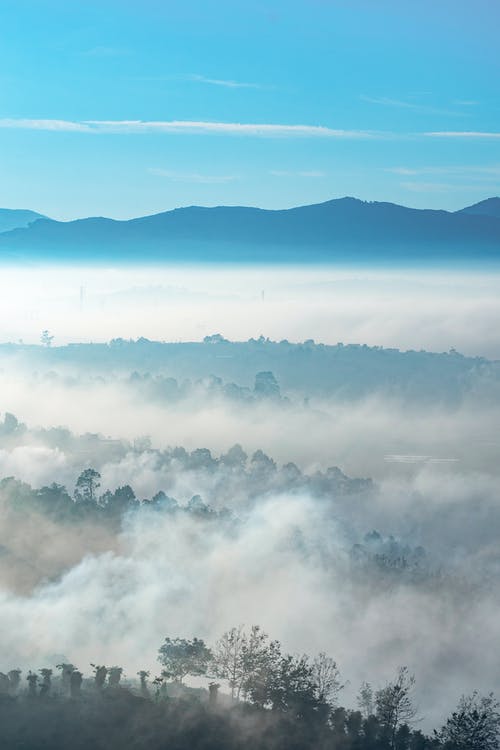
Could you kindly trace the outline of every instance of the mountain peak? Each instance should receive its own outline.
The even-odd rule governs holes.
[[[493,216],[491,217],[500,218],[500,197],[493,197],[486,199],[460,210],[458,213],[464,213],[474,215]]]
[[[39,219],[48,218],[41,214],[27,209],[12,209],[0,208],[0,232],[5,232],[20,228],[24,228],[28,226]]]

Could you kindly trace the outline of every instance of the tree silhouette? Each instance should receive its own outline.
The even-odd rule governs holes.
[[[123,668],[117,666],[109,667],[108,674],[108,683],[110,687],[118,687],[123,672]]]
[[[448,718],[446,723],[436,735],[447,750],[495,750],[499,749],[500,719],[500,705],[491,693],[481,697],[476,691],[469,696],[462,696],[455,712]]]
[[[360,711],[364,717],[366,719],[372,715],[374,711],[374,695],[372,686],[367,682],[363,682],[360,688],[357,698],[357,703]]]
[[[335,660],[328,656],[324,652],[320,652],[313,661],[312,666],[312,676],[317,689],[318,697],[323,701],[332,705],[336,705],[339,692],[343,689],[344,685],[340,682],[340,673]]]
[[[75,500],[95,503],[97,499],[97,490],[100,486],[99,479],[100,481],[101,476],[97,471],[91,468],[87,468],[79,476],[76,483],[75,492]]]
[[[145,670],[140,670],[137,674],[140,680],[140,687],[141,695],[146,698],[150,698],[149,691],[147,685],[147,680],[150,675],[150,672]]]
[[[40,338],[41,344],[47,347],[50,347],[54,338],[54,336],[50,334],[48,330],[46,329],[42,331]]]
[[[36,698],[37,694],[38,675],[30,670],[26,678],[28,682],[28,696],[31,698]]]
[[[244,648],[247,642],[247,637],[242,627],[240,625],[238,628],[234,627],[230,630],[224,633],[216,643],[213,652],[212,670],[215,676],[228,681],[229,686],[231,690],[231,699],[239,698],[243,681],[246,675],[244,659]]]
[[[396,734],[399,727],[403,724],[409,724],[415,719],[416,711],[413,702],[413,690],[415,682],[415,676],[410,674],[407,666],[399,667],[396,680],[375,693],[376,715],[385,731],[386,729],[390,750],[396,749]]]
[[[56,665],[56,668],[61,670],[61,677],[63,689],[68,694],[70,691],[71,674],[75,669],[74,665],[70,663],[63,663]]]
[[[167,637],[164,644],[159,649],[158,661],[164,666],[162,674],[166,677],[180,683],[188,675],[198,676],[206,674],[209,663],[212,657],[211,651],[206,646],[203,640],[196,638],[189,640],[178,638],[172,639]]]
[[[43,668],[39,670],[42,677],[42,683],[40,689],[40,696],[45,697],[49,695],[51,688],[51,679],[53,672],[53,670],[49,668]]]
[[[107,667],[103,665],[99,665],[91,664],[94,674],[94,681],[95,685],[98,690],[102,690],[104,686],[108,672]]]

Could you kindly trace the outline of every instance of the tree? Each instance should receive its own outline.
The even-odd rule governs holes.
[[[360,711],[365,719],[372,715],[374,711],[374,696],[372,686],[367,682],[363,682],[360,688],[357,698],[357,703]]]
[[[264,371],[256,374],[255,379],[254,391],[257,396],[268,398],[278,399],[281,397],[279,385],[274,375],[271,371]]]
[[[43,668],[39,670],[42,677],[42,683],[40,689],[40,696],[45,697],[49,695],[51,688],[51,679],[53,672],[53,670],[49,668]]]
[[[8,676],[10,685],[10,692],[12,695],[16,695],[19,689],[21,678],[21,669],[13,669],[8,672]]]
[[[93,668],[94,676],[94,681],[95,685],[98,690],[102,690],[104,686],[108,672],[108,668],[103,665],[98,665],[91,663],[91,667]]]
[[[70,676],[70,694],[72,698],[77,698],[80,694],[83,677],[82,673],[78,670],[74,670]]]
[[[344,686],[340,680],[340,673],[335,660],[328,656],[324,652],[320,652],[315,658],[312,664],[312,674],[319,698],[326,703],[332,705],[336,704],[338,695]]]
[[[252,456],[251,463],[252,472],[256,472],[262,476],[268,475],[276,471],[276,462],[259,448]]]
[[[134,492],[128,484],[117,488],[114,493],[108,491],[101,497],[100,501],[103,505],[106,512],[109,516],[118,517],[122,515],[128,510],[132,508],[138,503]],[[100,474],[96,476],[100,479]],[[99,486],[97,483],[96,490]]]
[[[334,663],[325,657],[320,660],[322,677],[324,677],[323,690],[318,689],[313,666],[305,656],[298,657],[282,653],[279,641],[270,641],[268,635],[257,626],[252,626],[248,634],[241,627],[232,629],[224,634],[215,647],[212,665],[215,676],[227,679],[231,688],[232,696],[237,698],[241,695],[255,705],[290,714],[297,718],[309,717],[314,713],[319,713],[319,708],[327,708],[323,692],[332,687],[335,682],[336,672],[332,667]]]
[[[97,498],[97,490],[100,486],[99,479],[100,481],[101,476],[97,471],[91,468],[87,468],[81,473],[77,480],[75,490],[75,500],[95,503]]]
[[[213,652],[212,670],[215,676],[228,681],[231,692],[231,696],[233,700],[239,698],[243,681],[246,675],[245,667],[243,657],[244,651],[244,647],[247,641],[247,637],[241,625],[238,628],[234,627],[224,633],[220,639],[216,642]]]
[[[47,347],[50,347],[55,336],[51,335],[50,335],[49,331],[46,329],[42,331],[40,338],[41,344]]]
[[[37,694],[36,690],[38,682],[38,675],[29,670],[26,680],[27,679],[29,687],[28,688],[28,694],[30,698],[35,698]]]
[[[1,700],[1,696],[5,696],[9,694],[10,687],[10,683],[9,679],[7,675],[1,672],[0,673],[0,698]]]
[[[244,469],[248,457],[239,444],[236,444],[232,447],[231,447],[227,453],[221,456],[220,461],[225,465],[232,468],[237,468]]]
[[[253,625],[247,634],[241,625],[225,632],[217,642],[214,649],[211,667],[214,676],[228,681],[233,699],[252,696],[253,702],[259,702],[260,686],[266,681],[266,674],[270,672],[272,659],[279,651],[279,644],[275,642],[270,642],[267,634],[263,632],[259,626]]]
[[[158,702],[161,700],[165,701],[168,699],[168,695],[165,682],[165,678],[162,674],[161,676],[157,676],[153,679],[152,683],[155,688],[155,701]]]
[[[108,683],[110,687],[118,687],[120,682],[121,677],[123,672],[123,668],[117,666],[109,667],[108,674]]]
[[[141,695],[145,698],[149,698],[149,691],[147,685],[147,681],[150,675],[150,672],[146,670],[140,670],[137,674],[140,679],[140,687]]]
[[[17,432],[25,430],[25,425],[21,425],[15,415],[9,412],[5,412],[4,419],[3,423],[0,423],[0,432],[6,435],[10,435]]]
[[[199,676],[206,674],[208,666],[211,660],[212,656],[210,649],[206,647],[204,641],[195,637],[193,640],[177,638],[174,639],[166,638],[164,643],[159,650],[158,660],[164,667],[162,674],[166,677],[176,682],[182,683],[183,679],[188,675]]]
[[[306,656],[280,655],[267,675],[264,695],[266,699],[264,704],[270,704],[272,709],[291,714],[296,719],[309,719],[321,709],[326,707],[326,700],[318,693],[318,689],[314,679],[313,669]]]
[[[403,724],[409,724],[415,719],[416,711],[413,702],[413,690],[415,682],[415,677],[409,673],[408,668],[404,666],[399,668],[396,680],[375,693],[376,716],[387,734],[390,750],[396,749],[396,734],[399,727]]]
[[[208,335],[204,337],[203,342],[207,344],[229,343],[230,342],[219,333],[215,333],[217,334]]]
[[[260,626],[254,625],[245,640],[242,652],[242,662],[244,673],[241,684],[241,691],[244,697],[249,697],[256,704],[265,705],[265,698],[262,693],[266,682],[274,667],[281,652],[279,641],[269,641],[269,636],[261,630]]]
[[[488,696],[481,696],[475,691],[469,696],[462,696],[455,712],[448,718],[446,723],[436,735],[446,750],[495,750],[499,749],[500,717],[500,705],[491,692]]]
[[[71,676],[75,668],[74,664],[62,662],[64,663],[57,664],[56,668],[61,670],[61,675],[62,685],[65,692],[69,692],[70,688]]]

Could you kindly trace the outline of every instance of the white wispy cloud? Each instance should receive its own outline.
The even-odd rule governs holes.
[[[464,116],[464,113],[444,108],[438,108],[431,105],[413,101],[395,99],[388,97],[377,97],[362,95],[361,94],[360,99],[368,103],[396,108],[407,109],[416,113],[427,114],[447,115],[454,116]]]
[[[500,138],[500,132],[474,131],[435,131],[431,132],[426,132],[422,134],[427,137],[448,138],[463,138],[474,139],[472,138],[496,139]]]
[[[92,132],[92,128],[87,123],[63,120],[51,119],[26,119],[0,118],[0,128],[15,129],[42,130],[66,132]]]
[[[273,176],[280,177],[293,177],[316,178],[322,178],[328,176],[325,172],[317,170],[294,171],[284,170],[269,170],[269,174]]]
[[[159,168],[149,168],[148,172],[153,175],[169,179],[175,182],[193,183],[200,184],[224,184],[238,179],[238,177],[234,175],[210,175],[195,173],[187,173]]]
[[[417,110],[421,109],[421,105],[415,103],[409,102],[402,100],[393,99],[388,97],[376,97],[361,95],[360,99],[365,102],[375,104]]]
[[[349,138],[369,138],[374,137],[378,134],[370,131],[334,129],[324,126],[317,125],[258,123],[241,123],[202,121],[185,121],[181,120],[163,121],[103,121],[85,121],[88,125],[102,131],[107,130],[113,132],[169,132],[218,133],[230,135],[269,136],[293,136]]]
[[[378,131],[334,129],[326,126],[316,125],[266,123],[246,123],[180,120],[160,121],[130,120],[97,120],[75,121],[40,119],[21,119],[5,118],[0,120],[0,128],[96,133],[180,133],[236,135],[260,137],[311,137],[349,139],[389,138],[391,134]]]
[[[259,83],[243,82],[233,80],[212,78],[197,74],[190,74],[185,77],[186,79],[191,81],[228,88],[237,89],[244,88],[259,89],[264,88]]]

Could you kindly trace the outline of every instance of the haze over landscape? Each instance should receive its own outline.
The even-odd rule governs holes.
[[[499,750],[500,690],[496,652],[500,606],[499,563],[500,275],[500,133],[498,122],[498,8],[486,0],[407,3],[329,0],[235,2],[3,0],[0,13],[0,745],[7,750],[423,750]]]

